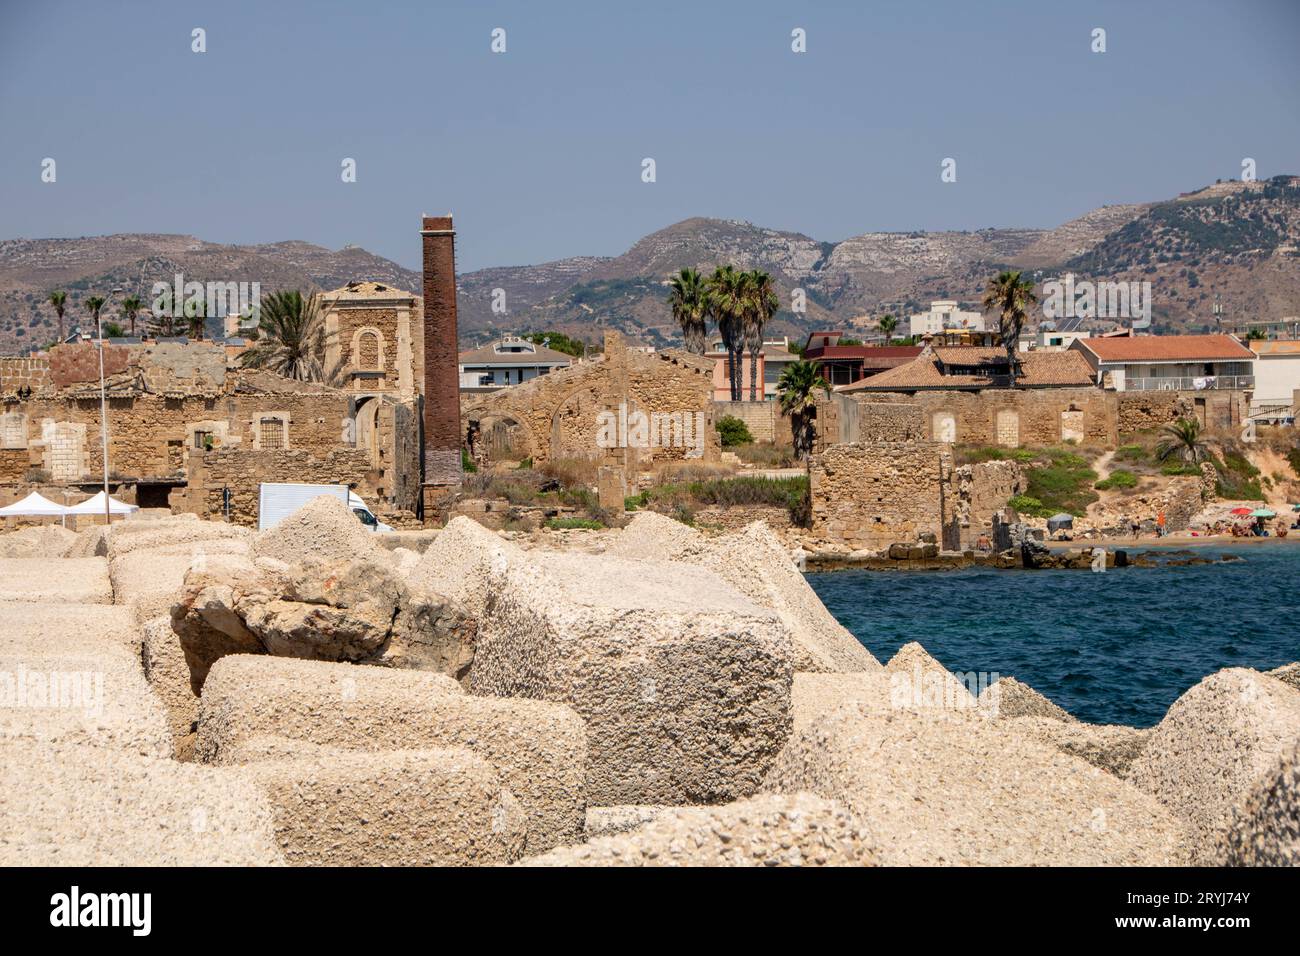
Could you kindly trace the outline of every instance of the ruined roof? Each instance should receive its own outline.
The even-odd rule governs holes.
[[[683,349],[668,349],[655,353],[661,360],[688,367],[712,375],[716,363],[715,359],[693,353],[688,352]]]
[[[305,382],[287,378],[268,370],[251,368],[240,368],[234,374],[234,391],[244,393],[277,394],[311,394],[332,393],[341,391],[323,382]]]
[[[213,398],[225,391],[226,355],[224,345],[208,342],[162,342],[148,345],[104,345],[105,390],[112,397],[132,397],[151,393],[168,398]],[[99,346],[89,341],[56,346],[50,353],[51,381],[57,394],[70,398],[98,397],[100,391]]]
[[[322,298],[331,299],[373,299],[380,298],[403,299],[410,299],[418,297],[414,294],[391,285],[369,280],[351,281],[344,286],[337,289],[322,293]]]
[[[1240,361],[1254,359],[1254,354],[1233,337],[1225,334],[1208,334],[1204,335],[1159,335],[1112,338],[1077,339],[1071,348],[1088,350],[1102,362],[1221,361]]]
[[[876,391],[908,391],[924,389],[981,389],[1001,386],[1000,377],[1005,374],[1006,354],[1002,349],[970,346],[936,348],[907,363],[849,385],[836,387],[841,392]],[[1032,351],[1019,354],[1021,370],[1016,380],[1017,387],[1065,387],[1094,385],[1094,373],[1082,355],[1068,351],[1053,352]],[[947,370],[954,367],[983,367],[988,370],[975,373],[954,373]]]

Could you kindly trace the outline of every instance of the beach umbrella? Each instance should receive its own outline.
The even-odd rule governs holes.
[[[1239,507],[1231,510],[1230,514],[1238,516],[1246,516],[1252,514],[1252,510],[1244,507]]]
[[[1064,528],[1072,528],[1074,516],[1067,513],[1058,513],[1048,519],[1047,523],[1049,531],[1055,531]]]
[[[1271,518],[1276,516],[1276,513],[1266,508],[1259,508],[1250,512],[1250,516],[1262,518]]]

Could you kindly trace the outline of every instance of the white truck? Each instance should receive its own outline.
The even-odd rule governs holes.
[[[326,495],[338,498],[346,503],[365,527],[374,532],[393,532],[392,527],[378,520],[363,500],[345,485],[286,483],[265,483],[260,484],[259,497],[258,524],[259,530],[270,528],[317,497]]]

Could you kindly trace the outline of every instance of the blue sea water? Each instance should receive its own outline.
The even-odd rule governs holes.
[[[980,568],[956,571],[839,571],[808,574],[807,579],[829,611],[884,663],[904,644],[915,639],[950,670],[995,672],[1018,678],[1084,721],[1149,726],[1159,722],[1172,702],[1202,678],[1224,667],[1240,666],[1266,670],[1300,659],[1300,620],[1296,619],[1300,579],[1300,546],[1292,541],[1236,546],[1202,545],[1193,550],[1201,556],[1235,553],[1242,561],[1177,567],[1111,569],[1101,574],[1082,570],[1012,571]]]

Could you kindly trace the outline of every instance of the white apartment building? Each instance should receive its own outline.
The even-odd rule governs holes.
[[[910,335],[917,336],[928,334],[938,334],[950,330],[986,331],[983,313],[960,310],[958,301],[952,300],[932,300],[929,312],[910,315]]]

